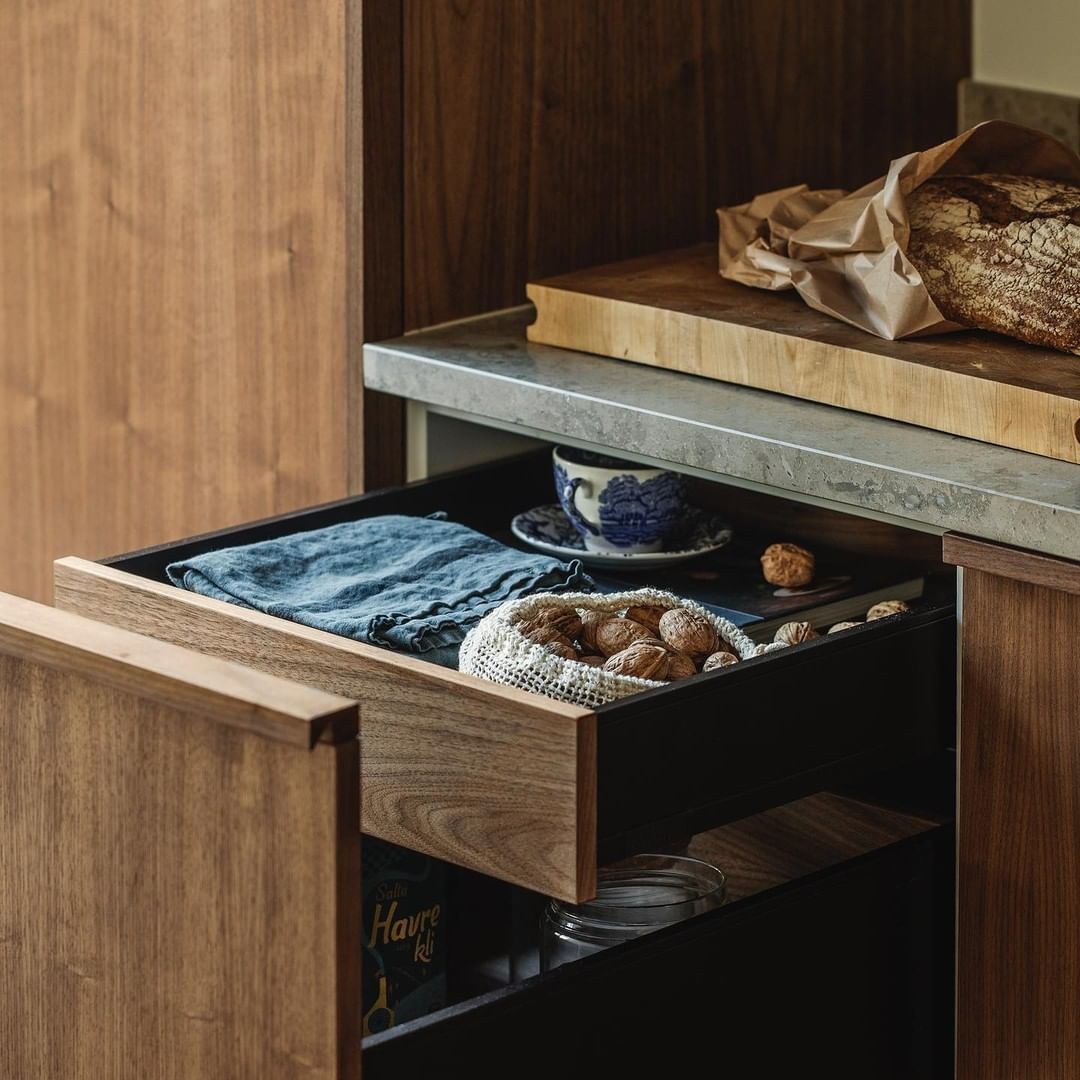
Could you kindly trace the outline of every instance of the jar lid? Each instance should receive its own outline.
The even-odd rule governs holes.
[[[565,933],[583,940],[594,940],[594,935],[604,937],[623,928],[641,930],[669,925],[721,905],[726,898],[726,877],[720,869],[700,860],[684,856],[644,854],[599,869],[597,897],[578,905],[555,900],[549,901],[547,917]]]

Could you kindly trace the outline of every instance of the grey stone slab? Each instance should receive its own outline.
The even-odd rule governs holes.
[[[1080,98],[1039,91],[984,83],[965,78],[959,85],[959,129],[964,130],[985,120],[1002,119],[1044,131],[1052,135],[1076,151],[1080,152]]]
[[[606,447],[747,484],[934,529],[950,530],[1080,560],[1080,466],[871,416],[688,375],[526,342],[525,327],[533,316],[529,308],[430,329],[388,342],[365,346],[364,379],[367,387],[426,403],[498,425]]]

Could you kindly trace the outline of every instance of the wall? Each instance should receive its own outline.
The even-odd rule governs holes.
[[[1080,0],[973,0],[973,76],[984,82],[1080,96]]]

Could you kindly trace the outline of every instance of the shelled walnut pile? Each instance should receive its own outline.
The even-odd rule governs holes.
[[[694,611],[681,607],[631,606],[622,614],[593,611],[544,610],[517,627],[526,638],[560,657],[603,669],[611,673],[663,682],[674,681],[739,662],[738,658],[706,618]]]

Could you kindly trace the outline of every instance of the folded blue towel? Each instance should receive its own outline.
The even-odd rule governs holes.
[[[426,518],[392,515],[354,521],[245,546],[216,550],[166,567],[172,583],[199,593],[375,645],[420,654],[437,663],[456,666],[458,645],[479,618],[505,601],[538,592],[590,591],[595,587],[577,559],[567,564],[551,557],[521,552],[439,515]]]

